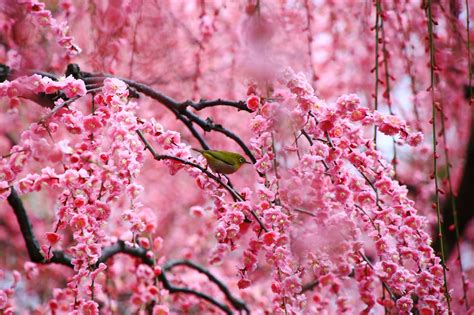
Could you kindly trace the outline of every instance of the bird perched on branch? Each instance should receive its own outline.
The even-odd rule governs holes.
[[[224,174],[230,174],[234,173],[240,169],[243,164],[252,164],[246,160],[243,156],[237,153],[227,151],[209,150],[199,150],[193,148],[193,150],[198,152],[202,154],[207,161],[208,165],[214,172]]]

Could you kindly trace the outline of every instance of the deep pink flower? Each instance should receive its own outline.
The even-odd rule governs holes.
[[[257,266],[257,259],[256,255],[251,252],[247,250],[245,250],[243,255],[244,257],[243,256],[244,261],[243,261],[245,269],[250,272],[255,270]]]
[[[413,301],[410,296],[403,296],[397,300],[396,305],[398,309],[399,310],[403,313],[405,314],[409,314],[410,313],[413,306]]]
[[[94,132],[101,128],[103,126],[98,116],[86,116],[83,121],[84,130],[85,130],[89,132]]]
[[[301,279],[295,275],[292,275],[286,278],[285,278],[282,284],[283,291],[287,296],[295,295],[301,292],[302,284]]]
[[[363,108],[358,108],[354,110],[351,114],[350,119],[355,122],[364,119],[367,115],[367,108],[365,108],[361,107]]]
[[[51,232],[45,232],[46,238],[50,245],[55,245],[61,238],[61,236],[59,234]]]
[[[335,197],[336,201],[343,203],[345,203],[347,199],[348,199],[350,195],[350,191],[346,188],[345,187],[340,185],[341,186],[337,186],[335,190]]]
[[[423,134],[420,132],[415,132],[417,133],[412,133],[408,135],[407,139],[407,143],[411,146],[416,146],[420,144],[423,140]]]
[[[247,104],[247,106],[250,110],[255,111],[257,110],[260,104],[260,98],[257,96],[253,95],[248,97],[246,102]]]
[[[250,287],[251,283],[251,281],[249,279],[245,278],[239,280],[237,286],[238,284],[238,288],[242,290],[242,289],[246,289],[246,288]]]
[[[84,81],[75,79],[70,75],[64,80],[63,85],[63,90],[67,97],[70,98],[77,96],[82,96],[86,95],[87,92]]]
[[[86,216],[82,214],[78,214],[74,216],[73,216],[70,222],[70,225],[76,229],[78,230],[83,228],[87,226],[88,222],[88,220]]]

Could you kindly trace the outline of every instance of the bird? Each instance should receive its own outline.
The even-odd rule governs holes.
[[[214,172],[222,174],[230,174],[234,173],[240,169],[243,164],[253,164],[247,161],[243,156],[239,154],[234,152],[215,150],[201,150],[193,148],[191,149],[198,152],[207,160],[208,165]]]

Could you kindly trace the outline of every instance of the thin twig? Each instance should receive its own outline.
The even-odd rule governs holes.
[[[50,118],[55,114],[61,109],[69,105],[77,100],[83,96],[75,96],[55,106],[47,115],[40,119],[38,123],[41,124],[43,123]],[[89,90],[88,89],[87,93],[93,93],[101,91],[101,88],[97,88]]]

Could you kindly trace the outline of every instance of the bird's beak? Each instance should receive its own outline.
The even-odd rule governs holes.
[[[248,161],[243,162],[246,164],[254,164]]]

